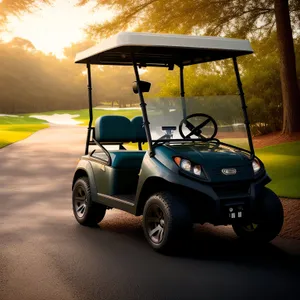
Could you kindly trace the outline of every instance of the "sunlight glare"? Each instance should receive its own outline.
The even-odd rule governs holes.
[[[112,17],[113,13],[104,8],[98,9],[95,13],[92,9],[93,5],[92,1],[90,4],[83,7],[74,7],[78,0],[56,0],[52,6],[45,5],[41,5],[39,9],[35,10],[32,14],[27,13],[19,18],[11,16],[7,19],[9,20],[6,32],[1,34],[1,38],[5,41],[8,41],[17,36],[31,41],[37,49],[47,53],[52,53],[61,59],[63,56],[63,48],[70,45],[73,42],[77,42],[84,39],[84,28],[89,24],[96,23],[100,23]]]

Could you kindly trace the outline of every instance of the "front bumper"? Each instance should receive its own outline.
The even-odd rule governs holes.
[[[259,178],[251,180],[245,181],[216,184],[209,183],[205,185],[205,189],[200,188],[203,184],[198,185],[197,191],[193,194],[190,195],[189,200],[191,207],[194,223],[203,223],[208,222],[217,225],[224,225],[231,224],[239,219],[249,220],[252,219],[255,214],[255,203],[258,199],[258,196],[262,188],[272,180],[268,176],[265,172]]]

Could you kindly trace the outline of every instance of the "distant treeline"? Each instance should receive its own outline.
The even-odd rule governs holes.
[[[0,43],[0,113],[21,113],[38,112],[63,109],[79,109],[87,107],[87,90],[86,67],[83,65],[75,65],[74,58],[76,53],[91,46],[91,42],[83,42],[64,49],[64,53],[67,58],[61,60],[52,55],[47,55],[40,51],[37,51],[30,41],[19,38],[16,38],[8,43]],[[100,68],[92,66],[94,105],[106,104],[121,107],[133,105],[138,102],[137,97],[132,93],[131,86],[134,79],[134,75],[131,68],[116,68],[108,67]]]

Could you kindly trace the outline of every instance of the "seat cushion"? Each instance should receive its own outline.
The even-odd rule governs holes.
[[[132,126],[130,120],[123,116],[117,116],[109,115],[107,116],[103,116],[97,119],[95,123],[95,139],[99,142],[131,142],[133,138],[134,134]]]
[[[109,151],[111,158],[112,162],[111,166],[115,168],[141,169],[139,168],[141,168],[142,161],[144,157],[146,151],[137,151],[121,150],[117,150],[115,151]]]
[[[134,138],[132,142],[147,142],[146,132],[145,131],[143,117],[141,116],[136,116],[131,120],[131,124],[133,129]]]

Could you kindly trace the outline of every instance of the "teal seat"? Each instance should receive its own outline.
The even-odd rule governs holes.
[[[146,137],[145,132],[143,127],[143,121],[142,117],[136,117],[131,121],[125,117],[121,116],[115,116],[109,115],[107,116],[103,116],[97,119],[95,123],[95,140],[101,144],[102,143],[108,144],[111,143],[142,142],[146,141]],[[141,166],[145,153],[145,151],[116,150],[112,150],[107,152],[109,152],[111,159],[111,165],[113,168],[128,169],[135,169],[139,170]],[[105,152],[94,154],[98,157],[105,160]]]
[[[131,120],[131,124],[133,131],[134,137],[132,141],[133,142],[147,142],[146,131],[145,133],[143,117],[141,116],[136,116]]]
[[[138,171],[141,167],[142,161],[144,157],[145,153],[145,151],[137,151],[121,150],[117,150],[115,151],[109,151],[111,158],[111,162],[112,160],[111,166],[115,168],[130,169],[138,169]]]
[[[118,142],[131,142],[134,137],[134,132],[130,120],[123,116],[118,116],[106,115],[108,116],[103,116],[97,119],[95,123],[95,137],[96,141],[101,142],[109,143],[109,142],[113,143]]]

